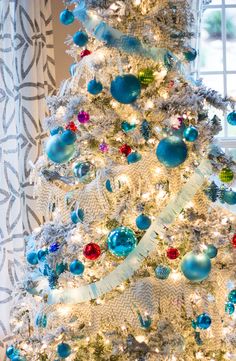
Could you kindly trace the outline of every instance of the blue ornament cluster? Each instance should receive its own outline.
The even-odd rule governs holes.
[[[12,345],[11,345],[9,346],[8,346],[6,350],[6,354],[7,358],[8,358],[12,361],[26,361],[26,358],[24,356],[20,355],[20,351]]]
[[[236,289],[234,289],[230,291],[228,295],[228,299],[226,303],[225,304],[225,312],[230,315],[231,315],[235,312],[236,296]]]

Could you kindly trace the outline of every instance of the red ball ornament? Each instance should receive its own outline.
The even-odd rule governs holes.
[[[95,243],[90,243],[86,245],[83,250],[83,253],[86,258],[90,260],[96,260],[101,254],[101,249],[99,245]]]
[[[231,241],[232,246],[235,248],[236,248],[236,233],[235,233]]]
[[[122,145],[119,149],[120,153],[124,154],[126,157],[131,153],[132,149],[129,145],[126,144]]]
[[[82,50],[80,54],[81,59],[82,58],[86,56],[92,54],[90,53],[92,52],[87,49],[83,50]]]
[[[70,121],[66,126],[65,128],[70,130],[74,132],[76,132],[78,129],[74,122],[72,121]]]
[[[176,248],[171,248],[173,247],[169,248],[168,248],[166,252],[167,257],[171,260],[174,260],[178,258],[180,254],[179,250]]]

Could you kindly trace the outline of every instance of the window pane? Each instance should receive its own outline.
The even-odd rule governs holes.
[[[212,5],[221,5],[222,4],[222,0],[211,0],[213,1],[209,4]]]
[[[208,87],[213,89],[217,91],[221,94],[223,95],[223,76],[222,74],[219,74],[215,75],[201,75],[201,78],[203,78],[203,83]]]
[[[225,0],[225,4],[229,5],[233,5],[236,4],[236,0]]]
[[[236,8],[231,8],[233,9],[226,9],[226,32],[227,38],[226,47],[227,51],[226,55],[227,61],[227,70],[236,70]]]
[[[228,75],[227,76],[227,95],[230,96],[234,97],[236,101],[236,74],[230,74]],[[236,67],[236,64],[235,65]]]
[[[236,126],[233,126],[229,124],[227,124],[227,134],[228,132],[227,136],[230,138],[235,137],[236,135]],[[236,140],[235,142],[235,147],[236,145]]]

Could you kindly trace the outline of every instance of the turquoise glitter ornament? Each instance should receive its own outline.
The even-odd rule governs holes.
[[[61,23],[64,25],[69,25],[74,22],[74,17],[73,12],[69,11],[68,9],[64,9],[60,14],[59,18]]]
[[[38,263],[38,256],[36,252],[32,251],[33,252],[29,252],[27,255],[27,260],[29,264],[33,265],[37,265]]]
[[[76,134],[75,132],[68,129],[64,131],[61,135],[61,139],[64,144],[69,145],[73,144],[76,140]]]
[[[68,145],[66,145],[61,139],[61,135],[57,134],[50,137],[46,145],[46,153],[48,157],[52,162],[60,164],[68,162],[73,156],[75,151],[75,147],[74,144]]]
[[[186,49],[183,54],[184,54],[185,59],[189,62],[193,61],[195,60],[197,56],[197,52],[196,49],[192,48],[193,47],[190,47],[186,48]]]
[[[209,315],[205,313],[202,314],[197,316],[196,323],[197,327],[201,329],[204,329],[205,330],[209,328],[211,324],[211,319]]]
[[[231,290],[228,296],[228,300],[234,304],[236,304],[236,289],[232,290]]]
[[[141,160],[142,158],[141,154],[139,154],[139,153],[135,151],[136,152],[131,152],[128,156],[127,158],[128,164],[135,163]]]
[[[86,45],[88,41],[88,36],[86,32],[82,31],[77,31],[73,36],[73,42],[78,46],[82,47]]]
[[[227,115],[227,121],[230,125],[235,126],[236,126],[236,111],[233,111]]]
[[[71,348],[69,344],[65,343],[60,343],[57,347],[57,353],[59,357],[64,358],[68,358],[66,357],[70,356],[71,352]]]
[[[47,316],[48,315],[39,313],[36,317],[35,321],[35,325],[39,328],[46,328],[47,326]]]
[[[230,315],[232,315],[234,313],[235,309],[235,307],[233,303],[228,301],[228,302],[225,303],[225,312]]]
[[[203,253],[199,253],[189,252],[183,258],[181,264],[181,270],[186,278],[191,281],[198,282],[199,282],[207,278],[211,270],[211,263],[210,259],[207,255]]]
[[[205,250],[204,248],[204,253],[210,258],[215,258],[217,256],[218,250],[214,245],[210,244],[209,244]]]
[[[121,127],[124,132],[127,133],[134,130],[136,128],[136,124],[130,124],[129,122],[125,121],[124,120],[121,124]]]
[[[125,257],[135,248],[137,244],[137,240],[133,231],[127,227],[125,227],[121,226],[111,231],[109,235],[108,236],[107,243],[109,251],[114,255],[118,257]]]
[[[141,214],[136,218],[136,224],[137,228],[139,228],[141,230],[146,230],[150,227],[151,223],[151,220],[147,215]]]
[[[192,142],[196,141],[196,140],[198,137],[198,132],[197,128],[194,127],[194,126],[190,126],[188,127],[184,130],[183,135],[186,141]]]
[[[78,260],[75,260],[71,262],[69,268],[71,273],[75,275],[82,275],[84,271],[84,267],[85,268],[83,263]]]
[[[95,166],[91,163],[87,161],[88,162],[84,162],[78,163],[75,165],[73,170],[74,172],[75,177],[78,178],[79,182],[84,183],[86,183],[85,184],[90,182],[95,178],[96,174]]]
[[[140,96],[141,92],[141,84],[137,77],[131,74],[126,74],[121,76],[117,76],[111,83],[110,91],[113,98],[119,102],[125,104],[130,104],[132,103]]]
[[[160,265],[158,266],[157,266],[155,270],[155,274],[158,279],[160,279],[164,280],[168,278],[171,271],[171,270],[168,266]]]
[[[228,190],[230,191],[225,191],[223,194],[223,201],[230,205],[235,205],[236,203],[236,192],[232,191],[234,190]]]
[[[169,168],[173,168],[178,166],[184,162],[186,160],[188,152],[187,147],[184,141],[178,137],[176,136],[171,136],[161,140],[158,145],[156,151],[156,155],[159,161],[167,167]]]
[[[56,134],[61,133],[64,131],[63,127],[59,126],[57,127],[56,127],[50,130],[50,133],[52,136]]]
[[[78,222],[82,223],[84,219],[84,213],[83,209],[80,208],[76,210],[71,213],[71,221],[75,224],[80,223]]]
[[[101,82],[96,80],[97,79],[93,79],[88,83],[87,88],[88,92],[93,95],[96,95],[102,92],[103,87]]]

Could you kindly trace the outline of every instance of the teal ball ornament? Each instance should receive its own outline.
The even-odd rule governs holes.
[[[59,127],[56,127],[50,130],[50,135],[52,135],[52,136],[59,133],[62,133],[64,130],[62,126],[57,126]]]
[[[85,268],[83,263],[78,260],[75,260],[71,262],[69,267],[70,271],[73,275],[82,275],[84,271],[84,267]]]
[[[196,324],[198,328],[203,329],[205,330],[209,328],[211,324],[211,319],[209,315],[205,313],[198,315],[196,320]]]
[[[127,158],[128,164],[135,163],[141,160],[142,158],[141,154],[140,154],[137,152],[131,152],[128,156]]]
[[[37,265],[38,263],[38,257],[37,252],[31,251],[33,252],[30,252],[28,253],[26,258],[27,258],[28,263],[32,265]]]
[[[134,102],[140,96],[141,92],[141,84],[137,77],[131,74],[126,74],[121,76],[117,76],[111,83],[110,90],[112,97],[119,102],[123,104],[130,104]]]
[[[230,191],[225,191],[223,195],[223,201],[230,205],[235,205],[236,203],[236,192],[232,191],[234,190],[228,190]]]
[[[198,136],[198,132],[197,128],[194,127],[194,126],[190,126],[188,127],[184,130],[183,135],[186,141],[191,142],[193,142],[197,140]]]
[[[144,214],[140,214],[136,219],[136,224],[137,228],[139,228],[141,230],[146,230],[150,227],[151,223],[151,219],[146,215]]]
[[[101,82],[96,80],[97,79],[93,79],[88,83],[87,88],[88,92],[93,95],[97,95],[102,92],[103,88],[103,87]]]
[[[230,125],[235,126],[236,126],[236,111],[233,111],[227,115],[227,121]]]
[[[117,257],[125,257],[135,248],[137,244],[137,240],[133,231],[127,227],[125,227],[121,226],[111,231],[109,235],[108,234],[107,244],[108,248],[111,253]]]
[[[95,166],[90,162],[86,161],[88,162],[84,162],[78,163],[75,165],[73,170],[74,172],[75,177],[77,178],[79,182],[84,183],[89,183],[95,178],[96,174]]]
[[[18,356],[19,355],[19,351],[12,345],[11,345],[7,347],[6,352],[6,356],[10,359],[12,359],[14,356]]]
[[[169,168],[173,168],[178,166],[184,162],[186,160],[188,152],[187,147],[184,141],[178,137],[176,136],[169,136],[169,137],[162,139],[159,143],[156,150],[156,155],[159,161],[167,167]]]
[[[228,296],[228,300],[234,304],[236,304],[236,289],[232,290],[231,290]]]
[[[38,250],[37,255],[38,259],[40,262],[45,261],[46,257],[48,253],[48,250],[46,249],[40,249],[42,250]]]
[[[64,25],[69,25],[74,22],[74,17],[73,12],[69,11],[68,9],[64,9],[60,14],[59,18],[61,23]]]
[[[69,344],[65,343],[60,343],[57,347],[57,353],[59,357],[64,358],[68,358],[66,357],[70,356],[71,352],[71,348]]]
[[[168,278],[171,271],[170,267],[162,265],[158,265],[160,266],[157,266],[155,270],[155,274],[158,279],[160,279],[164,280]]]
[[[82,31],[77,31],[73,36],[73,42],[78,46],[82,47],[86,45],[88,41],[88,36],[86,32]]]
[[[71,145],[71,144],[75,143],[76,139],[76,134],[75,132],[68,129],[64,131],[61,135],[61,139],[63,143],[67,145]]]
[[[76,210],[71,213],[71,220],[74,224],[81,223],[83,222],[84,218],[84,213],[83,209],[80,208]]]
[[[218,250],[214,245],[210,244],[209,244],[205,250],[204,248],[204,252],[210,259],[211,257],[211,259],[216,257],[218,252]]]
[[[225,303],[225,312],[230,315],[232,315],[234,313],[235,309],[235,307],[233,303],[229,301]]]
[[[184,52],[184,56],[187,61],[190,62],[195,60],[197,56],[197,52],[196,49],[192,48],[193,47],[188,47]]]
[[[61,134],[57,134],[50,137],[46,145],[46,153],[49,159],[53,162],[59,164],[65,163],[69,161],[73,156],[75,151],[75,147],[74,144],[68,145],[66,145],[61,139]]]
[[[202,281],[208,277],[211,270],[211,262],[209,257],[204,253],[200,253],[188,252],[183,258],[181,264],[181,270],[185,277],[189,280],[194,282],[198,282]]]

